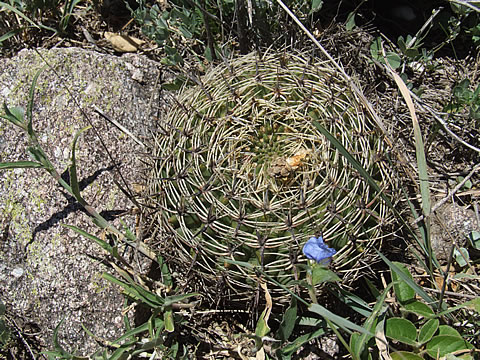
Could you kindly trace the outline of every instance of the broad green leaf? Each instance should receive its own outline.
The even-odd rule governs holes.
[[[265,318],[267,314],[268,309],[265,309],[260,316],[259,320],[257,322],[256,329],[255,333],[258,338],[262,338],[263,337],[269,333],[270,329]]]
[[[463,304],[466,307],[475,311],[479,314],[480,314],[480,297],[476,297],[478,298],[469,301]]]
[[[394,69],[396,69],[400,67],[401,65],[401,59],[399,55],[395,53],[391,52],[390,52],[386,54],[386,58],[390,66]]]
[[[385,257],[382,253],[375,249],[375,250],[380,257],[390,268],[392,272],[395,272],[398,277],[410,286],[415,292],[421,296],[426,303],[434,303],[436,302],[431,296],[427,294],[425,290],[417,284],[408,276],[401,270],[397,266],[397,265],[392,262]],[[446,310],[446,306],[444,302],[441,310]]]
[[[8,108],[6,104],[4,102],[3,106],[5,114],[0,115],[0,117],[5,119],[9,121],[13,124],[25,130],[26,130],[26,127],[24,121],[24,115],[25,111],[23,107],[18,107]]]
[[[140,355],[140,354],[153,349],[162,345],[165,341],[165,340],[162,335],[161,337],[156,337],[151,341],[146,342],[142,344],[140,348],[137,348],[137,350],[130,353],[130,357],[126,358],[127,359],[135,359],[140,358],[142,357],[137,357],[134,355]],[[176,347],[175,346],[175,344],[173,344],[169,346],[169,350],[172,351],[172,348]],[[169,359],[175,358],[176,357],[169,357]]]
[[[325,282],[334,282],[341,281],[341,279],[332,271],[323,266],[314,266],[312,270],[312,281],[313,285],[316,285]]]
[[[300,320],[299,325],[302,326],[321,327],[325,326],[326,325],[324,320],[322,319],[311,317],[302,317]]]
[[[402,53],[405,53],[407,49],[407,47],[405,39],[404,40],[403,36],[400,36],[397,41],[397,44],[400,49]]]
[[[403,351],[398,351],[396,352],[390,353],[390,356],[392,360],[423,360],[423,357],[420,356],[411,352]]]
[[[165,330],[168,332],[173,332],[174,330],[174,322],[172,309],[164,312],[164,318]]]
[[[279,328],[277,338],[282,341],[282,343],[286,342],[292,333],[296,323],[297,317],[297,302],[296,298],[292,297],[289,307],[286,310]]]
[[[210,62],[213,62],[213,57],[210,47],[206,47],[204,53],[205,58]]]
[[[419,344],[423,344],[431,340],[433,336],[436,332],[438,330],[439,324],[439,320],[437,319],[430,319],[421,327],[419,332],[418,339]]]
[[[410,58],[414,58],[420,55],[419,50],[416,48],[410,48],[405,50],[405,55]]]
[[[461,338],[462,338],[461,334],[455,329],[447,325],[440,325],[438,330],[439,332],[438,336],[439,335],[444,335],[455,336]]]
[[[159,268],[162,274],[161,282],[168,288],[170,288],[173,286],[173,282],[172,277],[167,264],[164,260],[162,256],[159,253],[157,256],[158,269]]]
[[[345,25],[347,31],[350,31],[354,29],[356,25],[355,20],[355,12],[350,12],[347,17],[347,19]]]
[[[374,39],[370,47],[370,52],[373,59],[379,62],[384,63],[384,61],[382,53],[382,42],[381,37],[376,37],[378,38]]]
[[[416,300],[414,301],[403,305],[403,308],[408,311],[427,318],[434,316],[434,313],[430,306],[429,306],[424,303]]]
[[[443,357],[451,353],[461,350],[467,350],[471,348],[471,345],[466,342],[465,340],[460,337],[448,335],[439,335],[432,338],[432,340],[427,343],[426,350],[429,355],[435,359]]]
[[[40,163],[31,161],[20,161],[16,162],[12,162],[0,163],[0,170],[5,170],[19,168],[41,168],[44,166]]]
[[[313,13],[320,10],[322,8],[323,4],[323,0],[312,0],[312,4],[311,13]]]
[[[443,359],[448,360],[474,360],[473,356],[469,354],[464,354],[457,356],[456,356],[453,354],[447,354],[445,358]]]
[[[404,264],[397,262],[393,262],[394,265],[396,265],[397,269],[391,269],[391,273],[395,295],[400,304],[405,304],[415,299],[415,292],[406,282],[402,280],[398,274],[398,271],[400,271],[406,276],[413,281],[413,278],[408,269]]]
[[[455,257],[455,260],[460,267],[464,267],[467,266],[468,262],[470,259],[470,257],[467,249],[462,247],[460,248],[454,248],[454,252],[453,256]]]
[[[363,340],[362,342],[361,337],[360,339],[361,334],[357,332],[353,332],[355,333],[352,333],[349,340],[349,344],[350,348],[352,351],[354,356],[360,358],[364,348]]]
[[[187,27],[180,25],[179,28],[180,31],[185,38],[190,39],[194,36],[193,35],[192,33]]]
[[[406,319],[402,318],[390,318],[386,320],[385,327],[385,335],[390,338],[409,345],[416,346],[417,331],[415,325],[410,321]]]
[[[467,190],[471,189],[473,185],[471,180],[467,180],[463,185],[463,189]],[[457,182],[457,184],[460,184],[463,180],[464,182],[465,177],[461,176],[457,176],[456,180]]]
[[[474,249],[480,250],[480,232],[478,231],[472,231],[469,235],[468,237],[471,244]]]

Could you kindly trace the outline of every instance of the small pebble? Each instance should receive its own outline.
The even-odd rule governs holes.
[[[11,273],[12,276],[18,279],[19,278],[24,274],[24,269],[23,269],[19,267],[18,267],[14,269],[13,269]]]

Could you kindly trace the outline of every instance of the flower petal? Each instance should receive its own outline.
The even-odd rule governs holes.
[[[327,246],[323,241],[323,237],[311,237],[306,243],[303,248],[303,252],[306,257],[311,260],[315,260],[318,263],[326,263],[325,260],[330,258],[336,254],[336,250]]]

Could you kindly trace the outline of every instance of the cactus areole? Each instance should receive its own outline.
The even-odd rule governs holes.
[[[307,259],[302,253],[302,247],[314,234],[321,234],[326,244],[337,251],[331,264],[337,272],[345,274],[359,264],[384,237],[383,227],[391,220],[388,208],[369,184],[332,143],[313,124],[318,123],[338,140],[375,180],[381,189],[388,189],[389,177],[385,162],[381,160],[385,145],[348,86],[328,62],[316,62],[298,55],[250,54],[210,70],[195,86],[185,87],[160,121],[154,145],[154,162],[150,197],[158,209],[155,221],[165,238],[159,242],[164,255],[183,265],[186,273],[195,273],[211,284],[222,283],[230,297],[241,299],[254,297],[262,272],[293,290],[293,281],[300,280]],[[269,284],[272,297],[285,298],[286,290]]]

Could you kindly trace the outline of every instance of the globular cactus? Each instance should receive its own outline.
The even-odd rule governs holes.
[[[379,246],[385,234],[383,226],[393,219],[388,209],[368,183],[329,140],[312,123],[316,121],[333,135],[372,176],[383,190],[389,189],[390,176],[384,161],[380,161],[385,145],[349,88],[330,63],[308,60],[298,54],[269,54],[261,56],[250,54],[210,70],[195,86],[185,87],[160,121],[154,144],[154,162],[151,176],[150,197],[157,210],[156,223],[164,237],[158,241],[162,252],[182,265],[185,272],[195,272],[208,283],[215,284],[221,279],[230,296],[239,299],[252,297],[257,285],[257,273],[225,259],[249,263],[288,287],[300,274],[296,265],[307,261],[301,251],[302,247],[311,236],[322,233],[327,244],[337,250],[333,263],[337,271],[352,269],[372,253],[372,246]],[[281,289],[272,287],[272,296],[280,298],[286,293]]]

